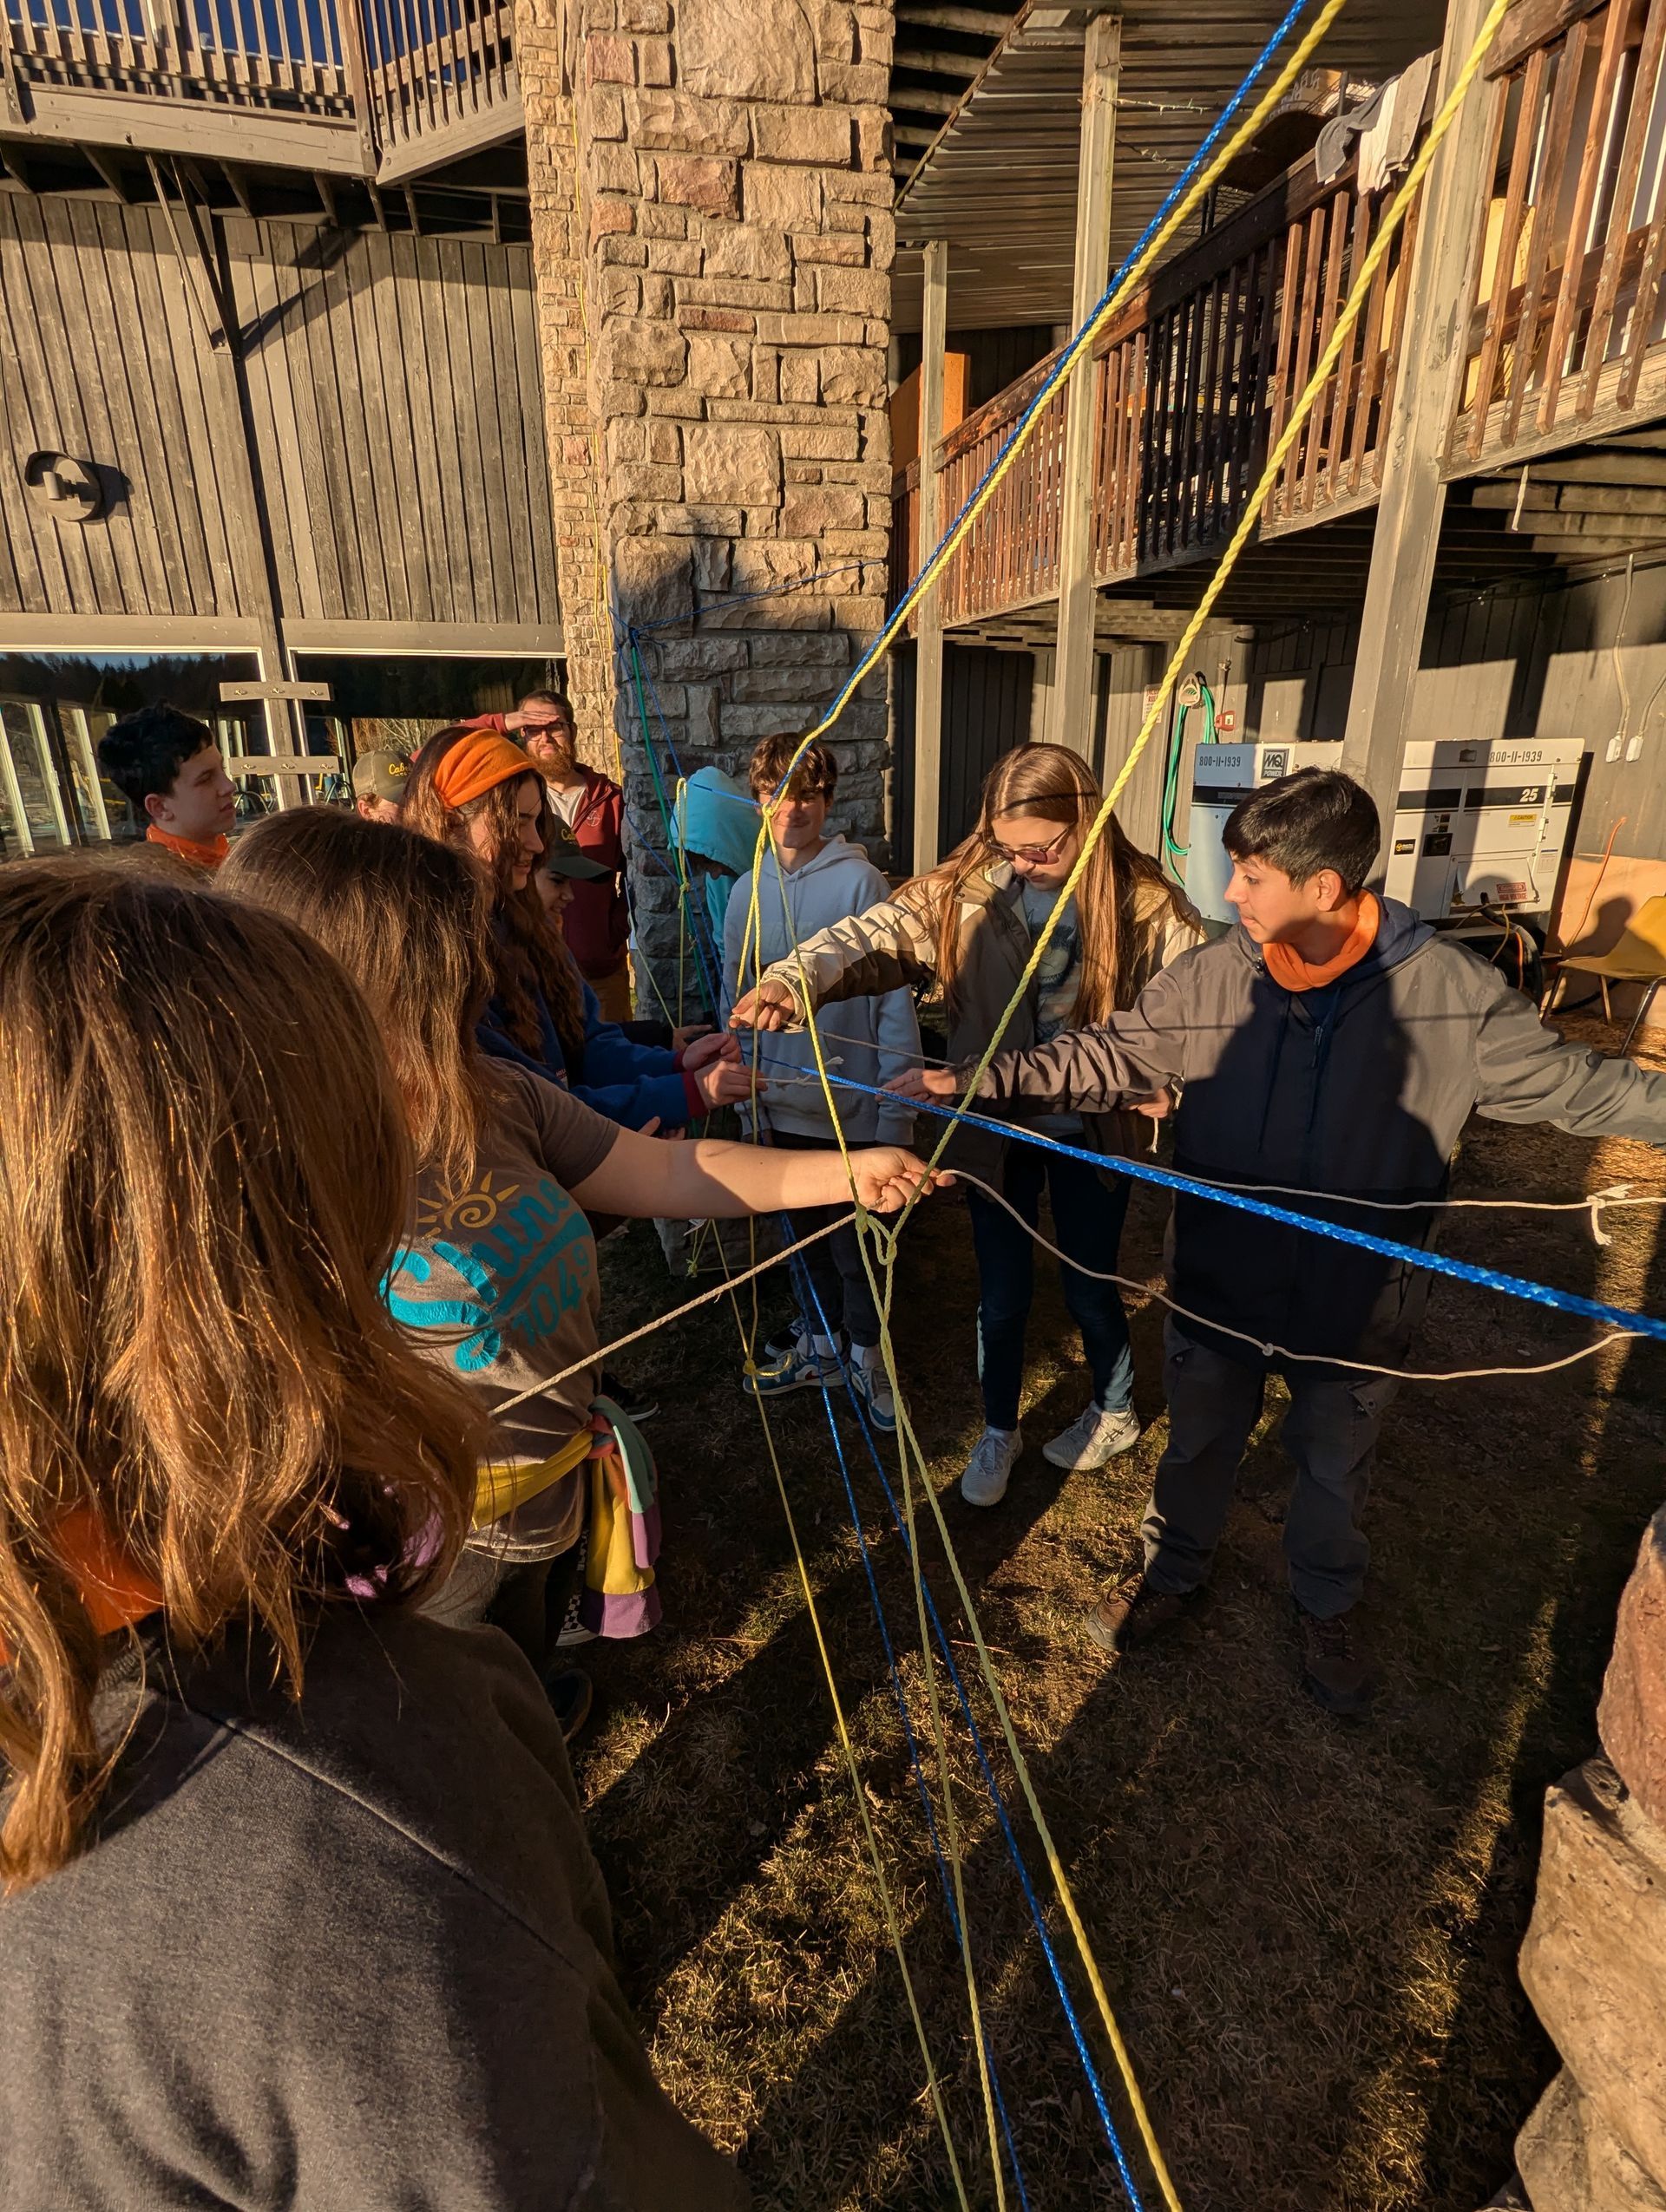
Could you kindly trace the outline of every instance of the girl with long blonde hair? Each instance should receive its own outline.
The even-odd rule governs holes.
[[[907,985],[941,993],[952,1061],[975,1058],[989,1045],[1103,801],[1088,764],[1064,747],[1027,743],[1004,756],[985,781],[975,829],[934,869],[908,882],[892,900],[809,939],[766,972],[731,1017],[734,1025],[773,1030],[800,1028],[818,1006]],[[1130,844],[1113,818],[1056,925],[1040,966],[1000,1038],[1006,1047],[1032,1044],[1130,1005],[1151,974],[1202,936],[1197,915],[1151,858]],[[1026,1329],[1033,1289],[1033,1248],[1028,1235],[999,1207],[972,1188],[967,1192],[979,1273],[979,1370],[986,1423],[961,1480],[969,1502],[994,1506],[1003,1495],[1023,1444],[1019,1423]],[[1044,1185],[1050,1194],[1054,1239],[1067,1255],[1099,1271],[1114,1270],[1128,1194],[1127,1179],[981,1131],[959,1130],[948,1160],[992,1183],[1034,1226]],[[1115,1286],[1062,1266],[1064,1297],[1081,1333],[1094,1395],[1082,1415],[1042,1448],[1047,1461],[1066,1469],[1097,1468],[1137,1443],[1141,1430],[1131,1404],[1133,1363],[1125,1314]],[[1102,1153],[1125,1149],[1128,1134],[1113,1116],[1054,1116],[1044,1128]]]
[[[4,2202],[19,2206],[523,2204],[600,2200],[735,2212],[738,2179],[659,2091],[613,1976],[607,1907],[557,1726],[535,1680],[504,1639],[444,1628],[416,1609],[449,1572],[469,1522],[481,1431],[468,1394],[416,1351],[388,1313],[379,1286],[406,1227],[412,1166],[406,1110],[365,1004],[337,960],[289,920],[157,875],[76,859],[0,868],[0,2006],[8,2053],[0,2080]]]

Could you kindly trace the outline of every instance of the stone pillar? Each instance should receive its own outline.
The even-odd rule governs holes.
[[[572,95],[567,47],[569,19],[560,0],[520,0],[516,13],[516,64],[528,118],[527,147],[536,309],[546,404],[546,423],[567,686],[587,757],[616,776],[621,772],[614,719],[612,631],[598,493],[600,440],[590,396],[586,259],[574,134],[577,114]]]
[[[1564,2064],[1517,2141],[1518,2190],[1495,2201],[1529,2204],[1534,2212],[1666,2212],[1666,1509],[1652,1522],[1623,1598],[1597,1722],[1606,1757],[1588,1761],[1549,1792],[1535,1910],[1520,1959],[1522,1981]]]
[[[550,0],[518,0],[519,60],[527,118],[540,314],[561,545],[562,615],[587,727],[602,714],[620,736],[633,822],[656,846],[664,836],[628,664],[597,640],[596,546],[619,636],[634,631],[651,687],[646,730],[666,784],[707,762],[741,769],[759,736],[817,721],[882,618],[890,474],[886,365],[894,232],[888,111],[891,10],[872,0],[576,0],[564,45]],[[842,765],[836,820],[872,847],[882,844],[885,704],[881,674],[847,710],[833,741]],[[636,883],[640,938],[665,976],[678,959],[674,886],[651,861]]]

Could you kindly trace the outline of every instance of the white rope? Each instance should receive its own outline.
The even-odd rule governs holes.
[[[557,1374],[535,1384],[502,1402],[493,1409],[494,1417],[500,1417],[528,1399],[556,1387],[576,1376],[591,1371],[628,1346],[725,1295],[729,1291],[774,1266],[816,1242],[857,1221],[855,1209],[836,1221],[785,1247],[770,1257],[591,1354]]]
[[[1028,1234],[1061,1263],[1082,1274],[1153,1299],[1180,1318],[1213,1332],[1251,1346],[1264,1358],[1329,1365],[1352,1373],[1368,1373],[1400,1380],[1429,1383],[1545,1374],[1571,1365],[1617,1343],[1639,1340],[1642,1332],[1616,1331],[1571,1354],[1545,1363],[1451,1371],[1411,1371],[1357,1359],[1296,1351],[1259,1338],[1185,1307],[1151,1283],[1092,1268],[1067,1256],[1023,1217],[1004,1195],[976,1176],[954,1169],[955,1181],[975,1187],[1015,1219]]]

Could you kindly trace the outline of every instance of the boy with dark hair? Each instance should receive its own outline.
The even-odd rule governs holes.
[[[146,841],[167,848],[189,863],[208,869],[218,868],[228,848],[226,834],[234,824],[236,788],[226,773],[213,733],[205,723],[164,703],[143,707],[113,723],[97,746],[101,765],[147,824]]]
[[[812,743],[782,789],[800,740],[784,733],[761,741],[750,761],[749,784],[771,833],[758,887],[758,936],[751,937],[752,871],[741,874],[730,894],[725,919],[722,1021],[772,963],[790,958],[797,944],[889,898],[889,886],[863,850],[826,828],[837,781],[836,761],[829,748]],[[855,1228],[848,1226],[806,1249],[803,1263],[815,1293],[798,1328],[781,1345],[766,1347],[744,1387],[762,1397],[837,1383],[842,1378],[840,1332],[849,1338],[850,1384],[876,1428],[895,1431],[895,1410],[880,1354],[880,1322]],[[756,1106],[761,1134],[778,1148],[829,1151],[839,1142],[819,1080],[813,1042],[805,1032],[764,1038],[761,1070],[771,1088]],[[919,1034],[911,993],[899,989],[843,1001],[834,1011],[838,1033],[823,1040],[823,1052],[843,1075],[868,1085],[882,1085],[918,1061]],[[841,1120],[850,1144],[909,1142],[914,1111],[899,1097],[879,1101],[855,1090],[839,1093]],[[800,1238],[823,1228],[848,1208],[797,1211],[792,1226]]]
[[[1103,1111],[1164,1085],[1183,1085],[1176,1121],[1175,1167],[1188,1176],[1375,1202],[1346,1204],[1279,1194],[1278,1205],[1408,1243],[1430,1241],[1456,1142],[1472,1109],[1497,1120],[1666,1143],[1666,1077],[1564,1044],[1494,969],[1398,904],[1364,889],[1380,844],[1376,808],[1364,789],[1336,772],[1307,769],[1264,787],[1239,803],[1223,830],[1237,929],[1180,956],[1151,981],[1128,1013],[1028,1050],[997,1056],[979,1089],[980,1100]],[[1427,1272],[1192,1194],[1177,1196],[1171,1233],[1172,1294],[1186,1312],[1166,1323],[1170,1437],[1144,1518],[1145,1568],[1102,1598],[1086,1624],[1095,1642],[1117,1653],[1135,1648],[1184,1616],[1199,1594],[1225,1522],[1241,1453],[1260,1415],[1267,1368],[1283,1372],[1291,1400],[1282,1437],[1297,1468],[1283,1541],[1303,1645],[1303,1685],[1328,1711],[1354,1714],[1368,1708],[1374,1685],[1352,1620],[1369,1557],[1360,1526],[1381,1418],[1397,1384],[1369,1370],[1403,1365],[1428,1292]],[[965,1083],[929,1070],[913,1089],[954,1096]]]

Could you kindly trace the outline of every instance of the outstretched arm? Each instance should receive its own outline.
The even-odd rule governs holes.
[[[1564,1042],[1540,1019],[1532,1003],[1483,963],[1474,962],[1483,998],[1476,1037],[1477,1109],[1484,1116],[1510,1122],[1546,1122],[1579,1136],[1618,1135],[1666,1146],[1666,1075],[1645,1071],[1626,1057],[1610,1057]]]
[[[1063,1031],[1044,1045],[997,1054],[979,1082],[974,1099],[979,1106],[1013,1107],[1026,1103],[1039,1109],[1103,1112],[1143,1104],[1184,1077],[1186,1037],[1180,991],[1171,969],[1152,978],[1131,1009],[1094,1028]],[[970,1065],[957,1070],[925,1070],[899,1079],[892,1085],[907,1096],[956,1098],[963,1094],[973,1070]]]
[[[630,1217],[735,1218],[761,1213],[851,1203],[851,1178],[862,1204],[872,1212],[895,1212],[927,1181],[924,1163],[900,1147],[868,1148],[851,1152],[849,1175],[839,1153],[806,1153],[714,1140],[669,1144],[624,1130],[594,1171],[572,1188],[572,1195],[586,1211]]]
[[[854,998],[882,995],[930,980],[935,959],[935,926],[929,901],[916,885],[909,892],[833,925],[801,943],[791,954],[765,970],[758,985],[741,998],[730,1015],[731,1026],[772,1031],[803,1029],[810,1012],[824,1005]]]

